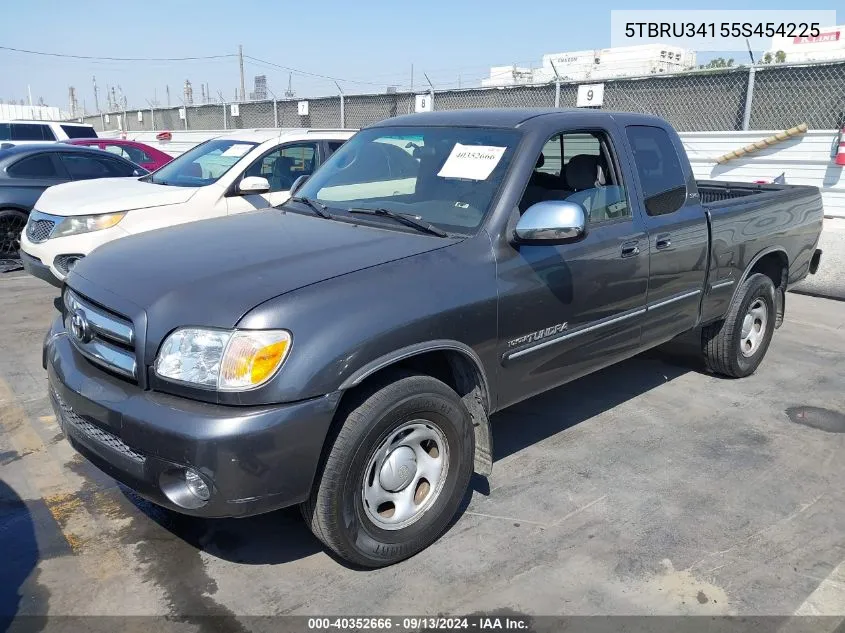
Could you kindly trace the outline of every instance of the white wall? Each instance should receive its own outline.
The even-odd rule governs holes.
[[[10,104],[0,104],[0,119],[23,119],[38,120],[59,121],[66,120],[71,116],[66,112],[55,106],[46,106]]]
[[[772,135],[775,131],[731,132],[702,132],[684,133],[680,135],[686,148],[696,177],[700,179],[729,180],[749,182],[773,178],[785,172],[786,184],[819,186],[822,191],[826,217],[845,217],[845,177],[842,167],[835,165],[832,157],[838,132],[834,130],[811,130],[805,134],[721,165],[716,165],[715,158]]]
[[[772,135],[775,131],[729,132],[690,132],[681,134],[696,176],[700,179],[729,180],[749,182],[771,179],[785,172],[786,184],[805,184],[822,188],[826,216],[845,218],[845,176],[842,168],[834,164],[831,151],[835,150],[836,130],[812,130],[803,135],[722,165],[716,165],[715,158]],[[128,132],[128,138],[149,144],[175,156],[208,139],[231,131],[172,131],[173,141],[162,142],[155,139],[156,132]],[[116,137],[118,133],[109,131],[102,136]]]
[[[171,130],[172,141],[158,141],[155,136],[160,132],[152,131],[127,132],[127,139],[141,142],[156,148],[172,156],[177,156],[202,142],[211,138],[233,132],[224,130],[210,131],[195,131]],[[121,138],[121,133],[117,131],[105,131],[97,134],[103,138]]]

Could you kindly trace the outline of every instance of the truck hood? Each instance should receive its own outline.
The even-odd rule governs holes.
[[[154,184],[131,178],[107,178],[65,183],[48,188],[37,201],[35,207],[38,211],[61,216],[74,216],[115,212],[185,203],[200,189],[193,187],[179,187]]]
[[[147,360],[151,362],[162,339],[175,328],[190,325],[224,328],[234,327],[243,315],[259,304],[302,287],[355,271],[448,246],[461,240],[364,226],[270,209],[263,211],[196,222],[134,235],[107,243],[79,262],[68,276],[67,284],[96,302],[136,320],[145,318],[147,325]],[[333,314],[324,318],[343,318],[343,314]]]

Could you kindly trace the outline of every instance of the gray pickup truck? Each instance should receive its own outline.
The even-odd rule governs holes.
[[[297,180],[293,197],[279,208],[149,232],[103,246],[70,273],[42,354],[54,408],[69,441],[95,464],[153,502],[179,512],[206,517],[247,516],[298,503],[313,533],[337,555],[359,566],[377,567],[403,560],[431,544],[454,519],[473,472],[489,475],[494,457],[489,417],[496,411],[687,333],[699,336],[701,351],[711,371],[738,378],[755,372],[784,316],[787,288],[819,267],[823,210],[816,187],[696,182],[678,136],[665,121],[651,116],[595,111],[537,110],[470,110],[401,116],[359,131],[307,180]]]

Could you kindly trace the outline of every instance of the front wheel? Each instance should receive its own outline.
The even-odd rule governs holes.
[[[444,383],[429,376],[397,372],[357,394],[349,394],[352,398],[340,415],[339,424],[319,470],[310,498],[302,507],[304,517],[316,536],[340,557],[363,567],[381,567],[400,561],[421,551],[440,536],[454,516],[467,489],[473,466],[474,438],[470,416],[458,395]]]
[[[28,217],[26,213],[13,209],[0,209],[0,259],[8,259],[17,258],[20,247],[20,240],[21,234],[26,225]]]
[[[705,327],[702,333],[703,352],[707,366],[713,372],[732,377],[744,377],[752,374],[763,360],[772,338],[777,318],[774,284],[768,276],[761,274],[753,274],[740,286],[724,320],[718,323]]]

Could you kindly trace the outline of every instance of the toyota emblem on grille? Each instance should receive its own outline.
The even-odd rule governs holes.
[[[93,333],[84,312],[80,309],[78,309],[73,312],[70,322],[70,326],[71,332],[76,339],[83,343],[90,342],[93,338]]]

